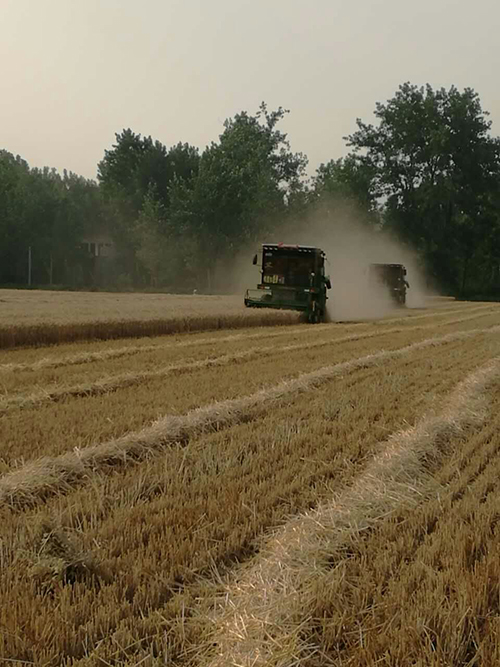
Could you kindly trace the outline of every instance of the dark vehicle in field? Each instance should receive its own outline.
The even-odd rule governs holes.
[[[406,279],[407,272],[405,267],[401,264],[371,264],[369,268],[369,276],[371,284],[377,283],[384,286],[391,298],[398,306],[406,306],[406,292],[409,287],[409,284]]]
[[[326,311],[327,289],[331,288],[330,279],[325,274],[325,254],[320,248],[309,246],[289,245],[281,244],[262,244],[261,280],[256,289],[250,289],[246,291],[244,302],[247,307],[271,308],[301,311],[305,313],[307,318],[310,323],[320,322],[324,320]],[[257,253],[253,259],[254,266],[259,262]]]

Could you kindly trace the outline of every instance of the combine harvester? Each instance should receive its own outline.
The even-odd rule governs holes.
[[[406,279],[407,271],[405,267],[401,264],[370,264],[369,269],[369,279],[371,284],[379,284],[386,290],[390,297],[396,305],[405,307],[406,303],[406,292],[409,288],[409,284]]]
[[[270,308],[301,311],[306,315],[308,323],[317,323],[325,320],[326,309],[327,291],[331,286],[329,277],[325,275],[325,254],[320,248],[309,246],[289,245],[281,244],[262,244],[261,280],[256,289],[250,289],[246,291],[244,302],[246,307]],[[258,265],[258,254],[253,257],[253,264]]]

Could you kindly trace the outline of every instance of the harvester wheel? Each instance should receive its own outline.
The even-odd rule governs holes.
[[[308,311],[308,322],[312,324],[318,323],[321,322],[322,318],[322,314],[315,300],[312,304],[311,310]]]

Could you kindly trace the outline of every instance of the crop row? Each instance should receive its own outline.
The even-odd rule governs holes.
[[[500,572],[497,555],[499,512],[498,476],[500,469],[499,417],[500,393],[497,388],[491,416],[486,426],[472,438],[457,440],[457,453],[435,476],[441,483],[426,501],[416,508],[404,508],[355,541],[331,569],[318,579],[308,611],[311,621],[304,630],[303,640],[311,642],[336,659],[333,663],[375,665],[383,658],[386,665],[412,664],[447,665],[498,664],[500,656],[499,628],[500,606]],[[303,662],[310,666],[323,664],[318,658]]]
[[[210,620],[197,615],[197,599],[210,599],[223,572],[255,553],[263,532],[283,523],[288,516],[305,510],[344,488],[360,473],[368,458],[377,452],[390,433],[415,422],[450,390],[465,374],[500,351],[496,336],[476,334],[439,344],[418,342],[404,351],[372,352],[372,361],[348,358],[342,370],[326,370],[310,377],[310,387],[298,385],[285,402],[279,392],[253,414],[226,420],[224,414],[214,415],[209,432],[196,432],[182,448],[174,444],[138,464],[108,466],[108,471],[90,465],[85,485],[47,499],[44,504],[22,512],[6,507],[0,510],[3,529],[0,553],[4,575],[0,583],[0,657],[48,665],[131,665],[153,654],[174,661],[189,660],[189,651],[203,643]]]
[[[297,313],[274,311],[257,311],[239,313],[173,316],[162,318],[138,320],[128,319],[120,321],[58,322],[49,322],[0,325],[0,349],[5,349],[28,346],[57,345],[68,342],[135,338],[211,330],[265,326],[287,325],[297,323],[299,318]]]
[[[415,326],[422,328],[445,327],[493,315],[497,312],[496,307],[481,306],[472,308],[453,310],[443,313],[435,313],[389,320],[379,323],[359,323],[355,325],[339,327],[339,332],[327,325],[317,326],[313,328],[301,326],[295,328],[263,329],[253,333],[245,332],[207,337],[191,336],[187,341],[185,336],[172,340],[159,339],[157,343],[143,342],[117,347],[91,344],[88,351],[81,349],[81,344],[76,351],[59,353],[41,357],[39,350],[34,354],[32,350],[24,351],[20,354],[27,359],[0,363],[0,373],[36,372],[46,369],[65,368],[69,366],[76,366],[133,356],[150,352],[163,352],[174,348],[183,353],[186,348],[200,347],[230,343],[243,343],[295,336],[304,336],[311,340],[326,332],[338,343],[350,340],[373,337],[396,329],[388,329],[387,324],[399,323],[401,329],[412,328],[413,321],[431,317],[432,323]],[[449,316],[457,313],[461,316],[441,321],[443,315]]]
[[[303,661],[319,652],[324,659],[325,648],[304,634],[304,628],[315,616],[319,590],[325,579],[330,580],[332,569],[340,579],[349,568],[348,560],[355,544],[376,528],[378,524],[397,512],[414,510],[427,497],[436,496],[436,484],[429,482],[429,474],[458,443],[463,443],[473,430],[484,424],[490,412],[487,399],[492,390],[500,390],[500,356],[467,377],[453,392],[440,413],[427,416],[416,425],[391,436],[381,451],[347,490],[328,503],[291,521],[265,544],[254,564],[230,578],[225,597],[221,596],[220,610],[214,617],[215,630],[207,643],[210,647],[209,656],[216,649],[216,656],[210,662],[214,667],[227,664],[252,665],[287,665]],[[339,644],[354,633],[340,625],[336,629]],[[356,590],[358,597],[372,598],[373,590]],[[320,593],[319,599],[330,598],[329,591]],[[343,613],[352,615],[352,610],[346,606]],[[345,661],[350,659],[349,651],[345,651]],[[363,613],[357,623],[366,621]],[[380,548],[372,557],[379,558]],[[419,554],[414,552],[414,558],[419,559]],[[354,585],[350,580],[347,590]]]
[[[24,409],[36,407],[44,403],[60,401],[70,397],[74,398],[104,394],[141,383],[153,378],[166,378],[212,367],[219,367],[258,357],[263,357],[350,342],[381,336],[386,336],[397,333],[424,330],[425,326],[400,328],[387,328],[380,332],[369,332],[337,337],[333,341],[331,337],[284,345],[260,346],[241,350],[228,354],[205,357],[201,359],[187,360],[150,370],[129,371],[122,373],[101,377],[95,380],[74,385],[44,384],[43,388],[27,393],[10,393],[0,399],[0,415],[14,409]],[[468,335],[474,335],[479,330],[473,329]],[[496,332],[494,326],[490,332]]]
[[[0,503],[27,504],[78,483],[89,477],[89,471],[134,461],[139,461],[151,456],[153,452],[178,443],[184,444],[201,432],[208,430],[217,430],[255,417],[255,413],[324,384],[337,377],[404,357],[413,352],[473,338],[481,334],[497,335],[500,330],[500,325],[487,329],[476,329],[458,332],[417,342],[392,350],[383,350],[306,373],[243,397],[221,401],[193,410],[182,416],[166,416],[138,432],[130,433],[114,440],[93,445],[71,453],[67,452],[58,458],[45,458],[26,465],[0,479]],[[258,356],[275,352],[274,348],[257,349]],[[287,346],[282,351],[287,352],[304,346]],[[37,405],[36,400],[27,398],[27,402]],[[205,362],[205,367],[217,364]],[[80,389],[76,395],[85,395]],[[229,360],[235,361],[234,354]]]
[[[258,339],[253,339],[250,348],[245,339],[195,347],[175,347],[159,352],[152,352],[132,358],[117,359],[82,367],[77,366],[26,373],[12,373],[2,379],[4,397],[0,400],[4,413],[0,420],[0,438],[3,444],[0,454],[0,472],[6,472],[13,466],[46,455],[59,455],[75,448],[82,449],[100,442],[117,439],[167,414],[185,414],[199,406],[244,396],[282,381],[295,378],[302,372],[311,372],[323,367],[367,355],[374,349],[394,350],[406,344],[420,341],[425,337],[449,330],[456,331],[457,323],[444,328],[396,327],[364,327],[358,332],[344,334],[335,327],[320,327],[308,341],[293,328],[288,337],[279,337],[280,344],[263,346]],[[460,335],[469,333],[479,324],[489,327],[497,325],[499,319],[496,312],[485,317],[480,310],[478,321],[469,320],[461,324]],[[15,406],[25,406],[21,413]]]

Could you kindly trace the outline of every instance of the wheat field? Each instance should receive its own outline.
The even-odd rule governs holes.
[[[2,289],[0,293],[0,349],[28,346],[51,345],[78,341],[135,338],[208,330],[294,323],[299,319],[297,313],[273,311],[264,311],[244,308],[242,296],[153,294],[135,293],[108,293]]]
[[[216,330],[110,340],[96,340],[0,349],[0,664],[77,667],[159,665],[189,666],[456,665],[500,665],[499,471],[500,467],[500,305],[436,300],[423,309],[398,311],[381,320],[308,326],[293,319],[278,326],[252,324],[234,331],[221,324]]]

